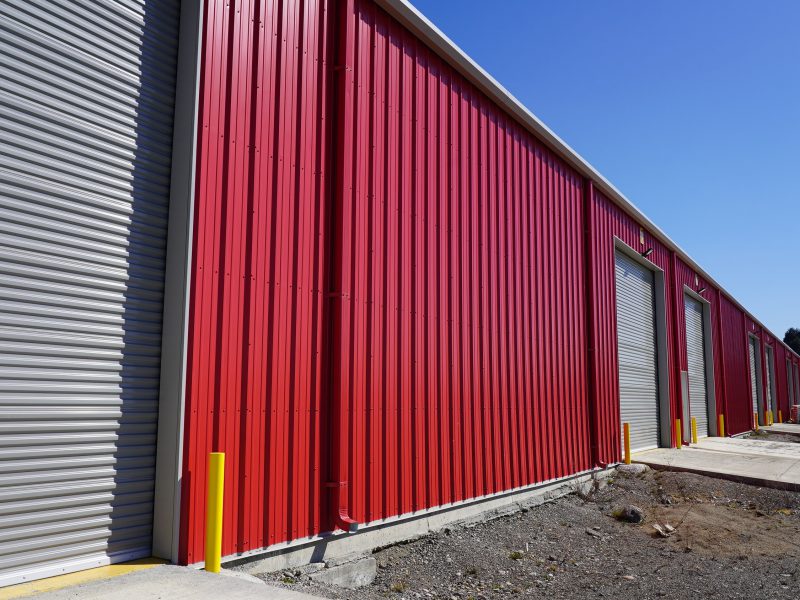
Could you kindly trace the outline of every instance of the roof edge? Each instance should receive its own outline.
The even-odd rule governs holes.
[[[757,319],[712,276],[631,201],[585,159],[548,127],[510,92],[496,80],[407,0],[373,0],[382,8],[420,39],[449,64],[538,138],[547,144],[564,160],[584,176],[592,180],[596,188],[650,231],[652,235],[681,258],[691,268],[726,295],[730,301],[796,356],[800,356]]]

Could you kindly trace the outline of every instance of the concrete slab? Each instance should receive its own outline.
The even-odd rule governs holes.
[[[788,423],[778,424],[776,423],[769,427],[767,431],[774,433],[780,433],[785,434],[796,435],[800,436],[800,424]]]
[[[213,574],[191,568],[165,565],[144,571],[140,571],[117,577],[25,597],[38,600],[241,600],[322,600],[318,597],[222,574]]]
[[[800,491],[800,448],[795,444],[731,438],[704,438],[697,444],[679,450],[662,448],[634,454],[633,461],[659,469],[690,472],[762,486],[795,491]]]

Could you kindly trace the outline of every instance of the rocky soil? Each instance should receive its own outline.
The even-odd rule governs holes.
[[[687,599],[708,598],[758,600],[800,597],[800,494],[750,486],[691,474],[649,471],[639,475],[617,473],[607,487],[585,498],[572,495],[524,512],[469,527],[460,526],[373,553],[379,568],[374,584],[354,591],[317,584],[294,572],[274,573],[263,576],[270,582],[325,597],[358,600],[436,598],[461,600],[523,597],[645,599],[654,598]],[[645,513],[640,524],[621,522],[614,516],[631,504]],[[661,537],[652,525],[675,528],[670,537]]]

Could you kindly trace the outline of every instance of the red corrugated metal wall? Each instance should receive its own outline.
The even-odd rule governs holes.
[[[325,131],[328,20],[325,0],[297,2],[207,0],[203,41],[194,240],[185,425],[185,455],[182,486],[181,561],[192,563],[203,559],[206,457],[209,451],[226,452],[225,511],[222,553],[226,555],[320,532],[320,418],[322,286],[327,162]]]
[[[336,293],[342,297],[342,320],[335,352],[341,358],[339,392],[350,423],[347,463],[352,517],[363,522],[462,500],[582,471],[589,468],[584,309],[582,180],[371,1],[358,0],[348,5],[342,45],[346,65],[342,117],[341,200],[342,267]]]
[[[202,561],[207,453],[227,453],[223,554],[231,555],[317,534],[335,527],[335,495],[356,521],[367,522],[565,476],[620,459],[614,272],[614,237],[641,251],[652,246],[651,261],[665,272],[672,418],[680,413],[680,371],[685,362],[682,288],[707,285],[715,334],[717,397],[731,433],[746,431],[751,424],[745,314],[690,270],[680,259],[588,183],[370,0],[205,0],[182,484],[180,561]]]
[[[732,435],[747,431],[752,428],[752,419],[747,338],[744,313],[724,295],[722,295],[721,310],[722,336],[722,355],[725,372],[726,404],[725,410],[726,428],[726,435]]]

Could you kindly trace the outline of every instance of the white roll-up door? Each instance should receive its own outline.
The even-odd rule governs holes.
[[[689,385],[690,411],[690,416],[695,418],[697,426],[697,434],[702,437],[708,435],[708,400],[704,332],[704,316],[702,303],[686,294],[684,298],[688,381]]]
[[[0,4],[0,586],[150,554],[159,379],[161,322],[179,5],[177,0],[128,0],[117,2],[90,0],[3,0]]]
[[[749,338],[750,380],[751,387],[752,413],[755,414],[759,412],[758,407],[758,382],[757,375],[758,371],[757,362],[759,359],[759,354],[756,340],[752,338]]]
[[[615,261],[617,330],[621,423],[630,423],[631,437],[631,449],[635,451],[657,447],[659,443],[659,408],[655,311],[655,289],[653,272],[621,253],[617,253]]]
[[[766,387],[766,395],[768,410],[772,411],[773,415],[777,415],[777,410],[775,394],[774,365],[774,357],[773,348],[770,346],[765,346],[765,355],[767,368]]]

